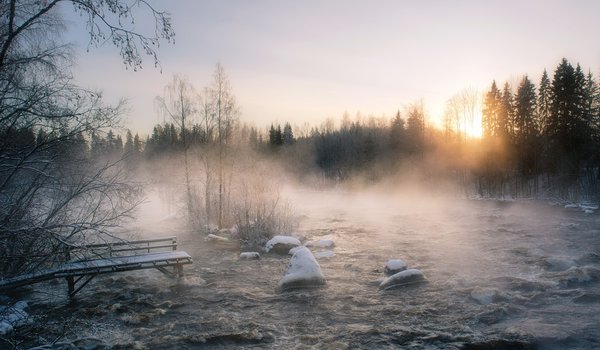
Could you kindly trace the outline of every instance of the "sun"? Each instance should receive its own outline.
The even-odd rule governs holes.
[[[481,113],[476,113],[474,116],[473,120],[468,122],[465,126],[465,132],[467,137],[472,138],[482,138],[483,136],[482,117]]]
[[[473,124],[468,126],[465,131],[468,138],[482,138],[483,134],[483,129],[481,123],[482,122],[474,122]]]

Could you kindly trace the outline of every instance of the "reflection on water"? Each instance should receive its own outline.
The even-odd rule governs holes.
[[[66,304],[58,297],[45,302],[34,307],[37,312],[52,312],[43,331],[57,333],[62,325],[68,339],[85,336],[103,339],[118,348],[161,349],[210,348],[316,348],[320,349],[369,348],[493,349],[502,348],[591,348],[600,346],[600,222],[599,216],[537,203],[510,203],[438,200],[338,193],[296,192],[291,194],[294,207],[302,216],[300,231],[309,239],[331,239],[335,241],[334,254],[325,254],[318,260],[328,282],[324,288],[276,293],[278,283],[290,258],[264,254],[260,260],[239,260],[239,252],[219,249],[193,234],[179,234],[182,248],[193,256],[194,264],[185,268],[186,278],[177,284],[155,271],[141,271],[100,277],[81,292],[76,303]],[[392,258],[398,258],[423,271],[429,283],[384,291],[378,290],[385,262]],[[62,282],[54,282],[55,288],[62,288]]]

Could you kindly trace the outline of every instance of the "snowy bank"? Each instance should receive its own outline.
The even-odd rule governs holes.
[[[281,291],[298,288],[319,286],[325,284],[325,278],[317,261],[309,249],[305,247],[301,247],[296,250],[289,263],[287,271],[282,279],[279,283],[279,287]]]

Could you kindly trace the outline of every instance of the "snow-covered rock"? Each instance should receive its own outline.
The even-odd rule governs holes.
[[[412,284],[419,283],[427,281],[424,276],[420,270],[414,269],[409,269],[397,273],[384,279],[380,284],[379,288],[385,290],[396,287]]]
[[[318,248],[322,248],[329,249],[334,247],[334,241],[330,239],[320,239],[322,240],[314,241],[310,241],[305,244],[305,246],[311,248],[311,247]]]
[[[279,287],[281,291],[298,288],[319,286],[325,284],[325,278],[317,261],[309,249],[305,247],[300,247],[294,254],[289,262],[287,271],[279,283]]]
[[[300,241],[304,241],[306,238],[307,237],[303,234],[298,232],[293,232],[288,235],[298,239]]]
[[[240,255],[240,259],[253,260],[259,260],[260,258],[260,254],[257,252],[242,252]]]
[[[288,255],[292,255],[299,249],[303,247],[301,246],[298,246],[291,248],[288,253]]]
[[[334,252],[330,250],[326,250],[326,251],[315,252],[314,256],[318,259],[325,259],[332,258],[336,255],[335,254]]]
[[[293,248],[301,245],[301,242],[297,238],[290,236],[285,236],[277,235],[268,241],[265,246],[265,251],[279,254],[287,254]]]
[[[229,242],[230,240],[226,237],[221,236],[213,234],[208,234],[205,239],[206,241],[213,242]]]
[[[390,276],[407,269],[407,265],[405,261],[398,259],[389,259],[384,268],[384,273],[386,276]]]

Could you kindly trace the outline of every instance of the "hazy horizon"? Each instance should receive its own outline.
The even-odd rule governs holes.
[[[167,4],[152,2],[156,8],[171,13],[176,36],[174,45],[163,43],[158,51],[162,71],[154,68],[151,59],[146,56],[143,69],[137,72],[127,70],[110,45],[86,50],[88,39],[81,19],[69,9],[62,9],[68,19],[66,40],[76,44],[78,57],[74,75],[83,86],[101,90],[109,103],[124,97],[130,100],[130,110],[124,125],[142,133],[150,133],[153,125],[163,121],[155,110],[153,102],[176,73],[185,76],[199,89],[209,83],[217,61],[225,67],[241,110],[241,120],[262,127],[274,122],[318,125],[327,118],[339,119],[343,113],[392,117],[398,109],[421,99],[431,123],[439,124],[447,100],[464,89],[487,90],[493,80],[515,82],[525,73],[537,84],[544,68],[552,72],[563,56],[595,74],[600,73],[600,48],[595,43],[595,33],[600,32],[600,23],[593,18],[600,10],[600,2],[580,1],[575,4],[562,1],[545,1],[482,3],[476,1],[404,3],[387,1],[374,4],[359,1],[305,2],[301,3],[266,1],[252,2],[234,1],[213,3],[181,1]],[[142,26],[147,18],[140,12],[139,19]]]

